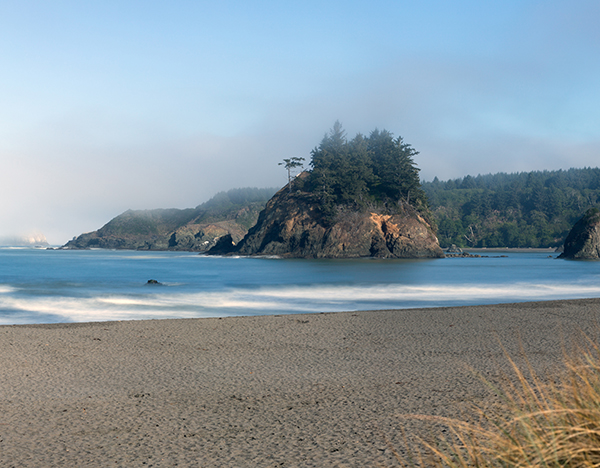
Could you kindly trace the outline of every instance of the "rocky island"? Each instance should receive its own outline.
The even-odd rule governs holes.
[[[358,134],[351,142],[347,140],[340,125],[336,123],[330,133],[312,153],[311,170],[304,172],[273,196],[259,216],[257,223],[237,245],[232,237],[224,237],[207,254],[270,255],[293,258],[346,258],[367,257],[390,258],[427,258],[444,256],[435,234],[425,194],[421,189],[418,170],[412,158],[417,152],[400,138],[394,139],[390,132],[374,130],[368,138]]]
[[[268,255],[298,258],[349,258],[358,257],[403,258],[444,257],[431,227],[414,208],[407,205],[402,213],[390,214],[381,214],[374,211],[364,211],[341,210],[332,223],[324,222],[319,210],[319,203],[309,194],[301,192],[288,193],[287,189],[283,189],[268,202],[257,223],[237,246],[230,237],[223,238],[219,244],[209,251],[209,254]]]

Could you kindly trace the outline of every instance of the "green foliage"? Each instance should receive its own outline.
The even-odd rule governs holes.
[[[194,213],[192,209],[181,210],[175,209],[157,209],[155,210],[141,210],[139,211],[129,210],[113,219],[98,231],[102,236],[113,236],[126,238],[140,236],[154,236],[162,234],[177,227],[181,224],[187,222]]]
[[[374,162],[373,170],[377,181],[374,192],[379,197],[395,201],[403,200],[407,203],[417,204],[426,202],[426,197],[420,186],[419,169],[415,166],[414,157],[419,153],[409,145],[404,143],[401,137],[394,139],[392,134],[386,130],[380,131],[376,130],[371,133],[367,141],[369,150]]]
[[[600,216],[600,211],[598,208],[594,207],[587,210],[584,216],[584,220],[589,223],[596,222]]]
[[[247,229],[253,225],[259,212],[276,191],[276,188],[239,188],[217,193],[213,198],[193,209],[179,209],[129,210],[113,219],[98,231],[102,236],[108,236],[128,238],[142,236],[159,236],[175,230],[189,223],[197,223],[216,222],[234,218],[236,223]]]
[[[211,211],[221,211],[253,203],[260,203],[265,204],[273,195],[278,190],[275,188],[239,188],[237,189],[232,189],[226,192],[219,192],[206,202],[196,207],[196,210]]]
[[[586,210],[600,202],[600,168],[585,168],[554,171],[541,171],[508,174],[504,173],[472,176],[441,182],[437,177],[431,182],[424,182],[422,186],[429,199],[429,203],[438,227],[438,237],[443,248],[455,244],[462,247],[556,247],[561,245],[574,224]]]
[[[360,208],[376,205],[385,205],[391,210],[397,209],[403,205],[411,205],[422,211],[427,211],[427,202],[425,194],[421,188],[418,169],[413,158],[419,153],[409,145],[404,143],[401,137],[394,139],[391,132],[375,130],[368,137],[358,134],[352,140],[348,140],[340,123],[336,122],[329,134],[325,135],[319,146],[312,151],[311,170],[308,179],[303,185],[303,189],[316,194],[320,202],[323,214],[327,217],[333,216],[337,205],[349,205]]]
[[[219,192],[208,201],[196,207],[196,223],[202,223],[220,221],[226,219],[235,219],[236,223],[248,230],[255,223],[257,215],[264,207],[266,203],[278,189],[274,188],[240,188],[230,190],[226,192]]]

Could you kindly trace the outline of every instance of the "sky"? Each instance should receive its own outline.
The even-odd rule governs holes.
[[[507,0],[500,2],[430,0],[262,1],[138,1],[0,0],[0,237],[43,233],[51,244],[62,244],[79,234],[97,229],[126,209],[185,208],[196,206],[221,191],[242,187],[279,187],[287,183],[287,172],[278,163],[289,157],[307,158],[338,119],[350,137],[385,128],[420,152],[415,159],[423,180],[448,179],[480,174],[599,166],[600,143],[600,3],[595,0]]]

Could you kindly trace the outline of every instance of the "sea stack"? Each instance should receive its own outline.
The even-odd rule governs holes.
[[[259,216],[257,223],[237,246],[232,246],[230,252],[240,255],[272,255],[287,258],[351,258],[366,257],[389,258],[437,258],[445,256],[430,225],[415,208],[407,204],[402,206],[393,214],[387,214],[378,210],[360,210],[340,209],[331,221],[323,216],[317,199],[313,194],[299,191],[291,193],[285,187],[273,197]],[[215,249],[208,254],[222,254],[227,252]]]
[[[563,253],[558,258],[573,259],[577,259],[600,260],[600,211],[596,208],[591,208],[586,213],[574,226],[565,240]]]
[[[272,255],[291,258],[351,258],[366,257],[389,258],[430,258],[445,257],[434,231],[426,195],[422,189],[418,169],[413,158],[419,153],[400,137],[394,137],[390,132],[375,130],[367,137],[359,133],[352,141],[347,139],[340,123],[336,122],[330,132],[311,153],[310,169],[301,173],[295,178],[289,177],[288,185],[275,194],[267,203],[256,224],[237,245],[226,244],[231,253],[242,255]],[[302,158],[284,159],[289,176],[291,169],[301,165]],[[214,249],[208,254],[221,254],[228,253]]]

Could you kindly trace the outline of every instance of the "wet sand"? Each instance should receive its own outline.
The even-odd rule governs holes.
[[[459,415],[466,405],[494,398],[476,376],[474,369],[493,381],[507,366],[500,342],[513,357],[520,357],[520,346],[538,372],[551,372],[562,361],[563,349],[582,333],[599,340],[600,298],[487,306],[209,319],[189,319],[0,327],[0,466],[5,467],[337,467],[398,466],[384,439],[399,445],[402,429],[412,430],[403,414]]]

